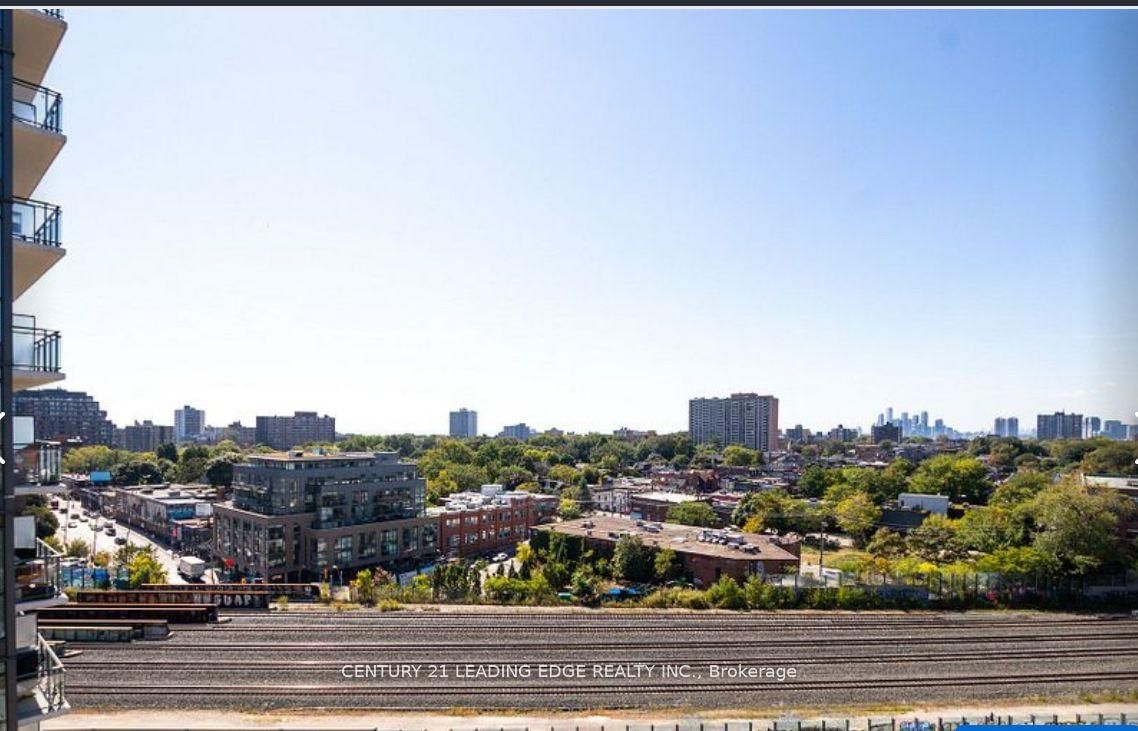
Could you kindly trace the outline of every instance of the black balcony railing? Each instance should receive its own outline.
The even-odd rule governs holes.
[[[12,227],[14,237],[29,243],[53,247],[61,247],[61,208],[53,204],[32,200],[15,198],[13,202]]]
[[[27,315],[14,315],[12,331],[13,359],[13,366],[18,369],[45,372],[58,372],[60,368],[60,345],[61,337],[59,332],[38,328],[35,324],[35,318]]]
[[[13,78],[13,115],[15,119],[46,130],[58,133],[62,132],[62,97],[58,92]]]
[[[42,8],[42,12],[51,17],[62,20],[63,18],[63,13],[62,9],[58,8]]]

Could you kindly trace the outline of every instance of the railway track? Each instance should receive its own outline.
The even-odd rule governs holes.
[[[490,685],[425,688],[421,686],[397,685],[382,685],[384,695],[415,697],[424,696],[498,695],[555,697],[603,694],[725,693],[785,691],[791,688],[800,691],[858,690],[891,687],[907,688],[1038,685],[1059,683],[1133,681],[1138,680],[1138,670],[1128,671],[1061,673],[1043,673],[990,676],[961,675],[932,678],[861,678],[848,680],[743,682],[730,684],[698,682],[647,684],[631,686],[627,683],[582,684],[551,687],[528,687],[516,685]],[[194,695],[279,695],[287,697],[299,694],[319,696],[338,695],[359,695],[365,686],[346,682],[339,684],[276,684],[249,686],[215,685],[95,685],[76,683],[67,685],[69,693],[80,695],[167,695],[175,693]]]

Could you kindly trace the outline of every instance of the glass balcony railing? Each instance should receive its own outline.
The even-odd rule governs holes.
[[[41,540],[35,539],[36,547],[32,550],[16,548],[17,559],[15,569],[16,603],[42,601],[57,598],[61,591],[60,575],[61,555]],[[21,556],[22,553],[30,553],[30,556]]]
[[[60,332],[38,328],[34,317],[26,315],[14,315],[12,331],[13,357],[13,367],[18,369],[45,372],[58,372],[60,368]]]
[[[55,485],[59,483],[61,471],[61,448],[59,444],[50,442],[38,442],[14,449],[14,484],[18,486],[23,485]]]
[[[17,656],[17,669],[19,689],[18,714],[21,721],[29,721],[66,710],[67,706],[64,690],[64,666],[50,646],[41,636],[37,635],[35,647],[28,650],[19,652]]]
[[[14,118],[33,126],[56,133],[62,133],[62,98],[59,93],[44,87],[13,79],[13,114]]]
[[[61,247],[61,209],[57,205],[31,200],[17,198],[13,199],[12,219],[12,229],[13,237],[24,242],[53,247]]]

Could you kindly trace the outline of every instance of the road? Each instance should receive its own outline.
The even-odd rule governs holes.
[[[91,512],[86,522],[82,520],[84,510],[77,500],[66,501],[68,508],[66,512],[55,511],[60,524],[55,536],[66,546],[69,541],[80,537],[91,546],[92,553],[99,551],[109,551],[113,554],[119,547],[114,538],[105,534],[105,528],[109,525],[116,527],[116,536],[124,536],[130,545],[142,547],[152,547],[159,561],[166,570],[169,583],[186,583],[178,573],[178,557],[166,546],[151,539],[132,528],[109,517]],[[71,518],[72,513],[80,517]],[[65,502],[61,497],[61,507]]]
[[[717,613],[511,610],[493,611],[447,608],[438,612],[331,611],[303,609],[230,615],[228,624],[178,627],[170,639],[121,645],[68,643],[84,653],[67,659],[68,696],[75,708],[231,709],[359,708],[399,710],[477,709],[734,709],[847,707],[851,705],[1064,698],[1090,692],[1138,692],[1138,619],[1003,613]]]

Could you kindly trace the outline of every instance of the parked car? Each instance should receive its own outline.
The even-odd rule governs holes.
[[[502,552],[494,556],[493,561],[496,562],[503,562],[509,560],[510,556],[506,553]]]
[[[67,524],[69,529],[70,528],[76,528],[78,527],[78,523],[74,521],[72,521]]]
[[[127,539],[123,536],[117,536],[114,541],[116,545],[124,545],[127,543]]]

